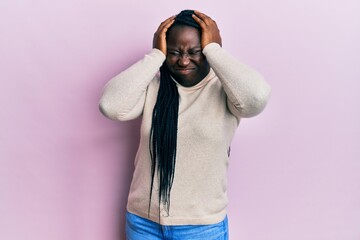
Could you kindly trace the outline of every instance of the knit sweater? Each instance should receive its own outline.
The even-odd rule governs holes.
[[[163,204],[159,208],[158,190],[158,180],[155,174],[152,199],[150,207],[150,215],[148,215],[151,180],[151,162],[149,146],[149,140],[153,108],[156,102],[159,85],[159,69],[166,57],[159,49],[153,49],[142,59],[110,80],[105,86],[100,102],[100,110],[106,116],[115,120],[131,120],[142,116],[140,143],[135,160],[135,168],[128,198],[127,210],[132,213],[164,225],[214,224],[223,220],[226,214],[227,200],[227,182],[228,150],[235,131],[241,118],[255,116],[263,110],[270,94],[270,87],[256,71],[239,62],[216,43],[210,43],[203,49],[203,53],[210,65],[211,69],[207,76],[195,86],[185,87],[176,82],[179,94],[179,105],[177,143],[176,163],[173,183],[170,198],[170,212],[165,211]]]

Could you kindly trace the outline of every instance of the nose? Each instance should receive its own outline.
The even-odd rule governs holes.
[[[182,67],[186,67],[190,62],[190,58],[189,58],[188,54],[181,54],[179,57],[178,61],[178,65]]]

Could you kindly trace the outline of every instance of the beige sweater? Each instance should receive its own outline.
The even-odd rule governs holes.
[[[235,131],[242,117],[251,117],[261,112],[264,108],[270,93],[270,88],[260,75],[250,68],[238,62],[216,43],[210,43],[202,50],[211,67],[210,73],[198,84],[192,87],[184,87],[177,84],[180,97],[178,121],[178,131],[176,164],[174,180],[171,191],[171,202],[169,215],[161,205],[159,214],[158,201],[158,182],[155,178],[151,209],[150,220],[166,225],[211,224],[219,222],[225,218],[227,202],[227,182],[228,150]],[[139,146],[135,161],[135,168],[128,198],[127,210],[132,213],[148,219],[148,214],[151,174],[151,163],[149,151],[149,137],[153,108],[156,100],[159,83],[158,71],[165,59],[165,55],[158,49],[153,49],[145,57],[115,77],[107,83],[100,101],[100,109],[104,115],[115,120],[130,120],[142,116],[141,135]]]

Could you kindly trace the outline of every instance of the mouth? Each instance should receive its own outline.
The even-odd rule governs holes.
[[[179,68],[175,69],[175,71],[181,74],[188,74],[196,70],[194,69],[196,68]]]

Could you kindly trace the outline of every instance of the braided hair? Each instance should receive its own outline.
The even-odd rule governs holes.
[[[157,100],[153,110],[151,130],[150,133],[150,140],[151,170],[151,181],[149,205],[148,214],[150,215],[151,198],[153,189],[156,166],[159,180],[159,209],[160,207],[160,202],[164,204],[166,212],[169,214],[170,206],[170,193],[174,179],[176,158],[177,136],[178,121],[179,95],[176,84],[172,79],[168,68],[165,61],[160,69],[160,84],[157,97]],[[173,24],[168,30],[167,35],[173,27],[177,25],[185,25],[200,29],[199,24],[192,18],[193,10],[183,10],[177,15]]]

